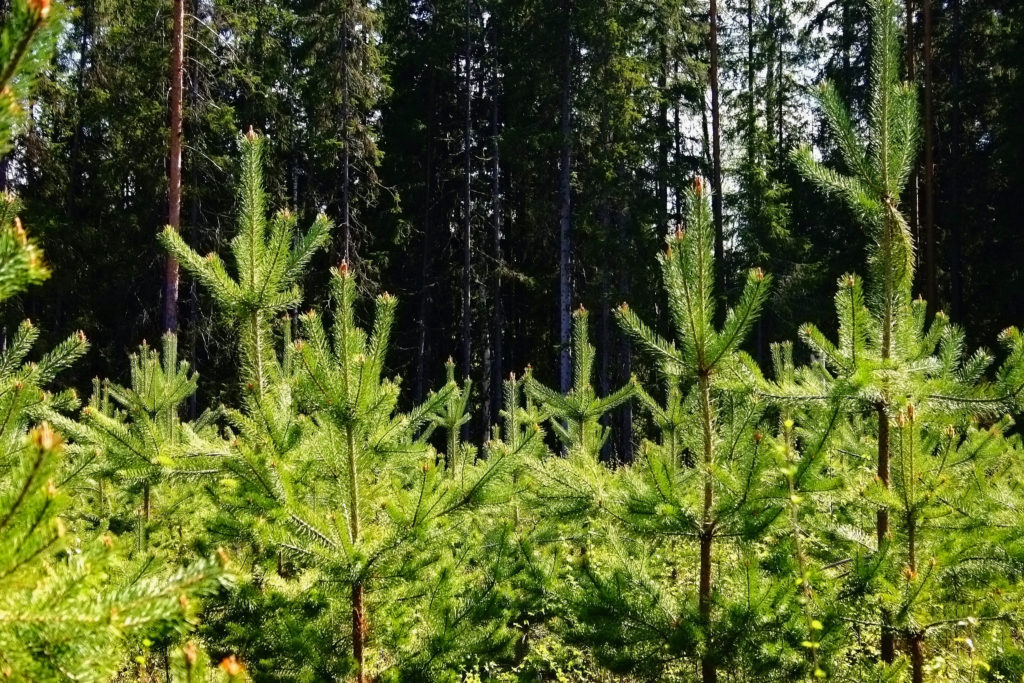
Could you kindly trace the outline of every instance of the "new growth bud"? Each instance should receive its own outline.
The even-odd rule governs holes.
[[[32,11],[41,19],[46,19],[50,11],[51,4],[50,0],[28,0],[28,8]]]

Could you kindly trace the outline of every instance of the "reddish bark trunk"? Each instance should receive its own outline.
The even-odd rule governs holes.
[[[365,642],[367,625],[366,621],[363,584],[357,581],[352,588],[352,641],[353,655],[357,668],[355,679],[356,683],[365,683]]]

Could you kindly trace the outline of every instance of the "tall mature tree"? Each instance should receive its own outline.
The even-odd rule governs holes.
[[[172,27],[170,69],[168,171],[168,225],[175,230],[180,230],[182,183],[183,108],[184,104],[185,14],[184,0],[172,0]],[[163,329],[169,333],[177,330],[179,280],[178,265],[173,256],[167,255],[165,268],[163,302]]]
[[[560,139],[558,219],[559,223],[558,256],[558,321],[560,353],[559,360],[559,383],[562,391],[567,392],[571,385],[571,315],[573,290],[572,285],[572,256],[573,248],[572,229],[573,213],[572,190],[573,141],[572,132],[572,93],[574,50],[573,21],[573,10],[574,0],[562,0],[561,7],[562,27],[560,65],[561,80],[559,106],[559,135]]]
[[[719,17],[717,0],[709,0],[709,55],[708,76],[711,98],[710,106],[711,122],[711,157],[712,205],[715,231],[714,240],[714,250],[716,261],[720,264],[724,263],[724,232],[722,192],[721,112],[720,107],[719,68]],[[724,296],[727,273],[725,268],[718,268],[717,296]]]

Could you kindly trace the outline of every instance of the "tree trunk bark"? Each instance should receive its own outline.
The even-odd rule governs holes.
[[[668,233],[668,183],[669,150],[671,144],[667,90],[668,78],[668,59],[667,48],[664,38],[664,28],[660,28],[662,35],[659,42],[660,69],[658,75],[658,89],[662,96],[659,103],[658,120],[659,128],[657,186],[659,231],[662,235]]]
[[[702,683],[717,683],[717,671],[713,655],[709,652],[711,648],[712,576],[712,550],[714,534],[714,521],[712,517],[714,500],[712,470],[714,462],[713,417],[710,394],[710,380],[708,371],[701,368],[698,374],[699,399],[700,403],[704,455],[703,462],[704,469],[703,478],[704,493],[702,526],[699,536],[700,544],[699,591],[699,614],[704,631],[705,651],[701,658],[701,669]]]
[[[349,136],[351,113],[351,101],[350,92],[349,65],[351,41],[349,20],[347,6],[343,13],[342,42],[344,52],[342,56],[342,130],[343,144],[342,175],[342,222],[343,244],[342,258],[348,264],[351,260],[351,142]]]
[[[462,241],[462,317],[461,346],[462,374],[467,378],[470,374],[472,343],[472,312],[471,289],[472,249],[472,59],[471,30],[471,0],[465,1],[464,71],[464,119],[463,142],[464,181]]]
[[[914,17],[914,0],[905,0],[905,60],[906,80],[913,85],[916,79],[916,67],[915,63],[916,45],[916,37]],[[907,218],[910,229],[916,243],[920,245],[919,198],[919,171],[916,161],[911,170],[907,188]]]
[[[433,243],[432,214],[434,171],[434,153],[436,118],[436,72],[430,67],[428,91],[428,104],[429,110],[427,130],[422,229],[423,233],[419,279],[415,381],[413,388],[414,400],[419,403],[425,397],[428,354],[428,331],[427,320],[430,310],[430,275]]]
[[[964,325],[962,246],[963,218],[962,197],[959,180],[962,167],[963,149],[962,145],[963,137],[961,101],[962,57],[962,29],[961,0],[953,0],[951,9],[952,19],[952,45],[951,94],[952,108],[950,125],[951,131],[951,146],[953,163],[949,168],[955,181],[951,185],[950,202],[952,206],[950,221],[951,228],[950,243],[950,275],[952,319],[959,324]]]
[[[571,385],[571,319],[572,297],[571,274],[572,236],[571,169],[572,157],[571,120],[572,38],[571,0],[562,0],[564,22],[560,114],[560,129],[561,145],[560,162],[559,253],[558,267],[559,287],[559,329],[560,357],[559,369],[560,387],[563,393],[567,393]]]
[[[620,463],[628,463],[633,461],[632,420],[632,403],[628,401],[618,409],[617,442],[617,456]],[[632,344],[630,338],[620,330],[618,336],[619,341],[620,385],[629,382],[632,374]],[[626,212],[620,211],[617,215],[617,224],[618,242],[623,255],[631,253],[633,245],[628,233]],[[628,258],[622,258],[619,269],[619,290],[622,301],[628,301],[631,293],[630,270],[631,263]],[[620,174],[625,174],[624,169],[620,169]]]
[[[501,409],[503,397],[502,393],[504,350],[504,326],[502,302],[502,281],[504,264],[502,245],[502,209],[501,186],[500,129],[500,90],[499,69],[497,65],[499,31],[496,15],[492,14],[492,47],[495,63],[492,74],[491,93],[492,100],[491,121],[491,235],[494,263],[492,270],[491,296],[492,300],[490,388],[488,430],[491,421],[497,417]],[[491,435],[485,432],[485,440]]]
[[[724,238],[722,190],[720,103],[719,98],[718,10],[717,0],[710,0],[709,22],[710,48],[709,78],[711,93],[712,162],[712,186],[713,190],[712,205],[715,228],[714,251],[716,266],[718,297],[724,300],[727,284],[726,269],[724,265]],[[719,316],[724,315],[724,306],[719,306]]]
[[[184,40],[184,0],[172,0],[173,26],[171,64],[169,160],[168,185],[168,225],[175,230],[180,230],[182,142],[183,132]],[[177,313],[179,281],[178,262],[168,254],[165,265],[163,308],[163,330],[175,333],[178,326]]]
[[[890,476],[889,423],[887,412],[884,405],[878,404],[876,408],[878,424],[878,444],[877,475],[884,487],[889,488]],[[882,609],[882,629],[880,647],[882,660],[888,664],[895,660],[895,644],[894,635],[889,626],[890,618],[888,612]],[[876,528],[877,544],[880,551],[889,533],[889,512],[887,508],[877,510],[876,519]]]
[[[934,131],[932,61],[932,0],[922,0],[923,30],[924,124],[924,213],[923,228],[927,245],[927,304],[930,314],[934,315],[938,305],[937,260],[937,249],[934,210]]]
[[[364,597],[364,588],[362,582],[355,582],[352,587],[351,595],[352,609],[352,642],[353,655],[357,668],[355,682],[360,683],[365,683],[365,657],[366,621]]]
[[[911,653],[911,661],[912,683],[924,683],[925,679],[924,674],[924,666],[925,662],[924,651],[924,636],[920,632],[916,632],[910,635],[909,641]]]

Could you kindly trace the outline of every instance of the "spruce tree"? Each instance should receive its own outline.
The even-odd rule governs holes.
[[[842,276],[835,300],[839,331],[835,342],[811,324],[801,328],[801,338],[818,360],[775,389],[781,398],[807,406],[822,402],[815,412],[833,421],[838,406],[842,422],[838,451],[849,456],[846,477],[858,485],[859,494],[838,506],[831,550],[843,549],[835,561],[852,564],[842,596],[850,600],[846,619],[875,628],[881,662],[894,664],[898,647],[907,651],[912,681],[924,680],[929,660],[950,645],[949,637],[933,637],[988,619],[1009,619],[1014,599],[976,594],[998,572],[1008,570],[1006,550],[1018,547],[1008,537],[1019,531],[1019,525],[1003,526],[995,509],[1017,494],[1007,480],[1017,468],[1015,445],[1003,437],[1007,424],[997,419],[1002,411],[1015,407],[1024,382],[1021,335],[1013,328],[1002,334],[1008,357],[991,379],[985,373],[995,359],[986,352],[964,353],[964,335],[941,312],[928,321],[926,302],[911,299],[915,257],[913,239],[900,208],[900,196],[916,157],[918,129],[915,89],[898,81],[898,11],[893,0],[873,2],[872,97],[864,138],[832,85],[822,89],[821,105],[848,172],[838,173],[815,161],[808,147],[794,156],[805,175],[825,192],[842,199],[869,233],[869,279],[867,294],[858,276]],[[863,522],[857,510],[874,512],[874,542],[853,531]],[[858,607],[868,602],[878,610],[873,617],[865,616]],[[873,465],[870,469],[860,466],[866,456]],[[1001,549],[992,546],[992,538],[1001,538]]]

